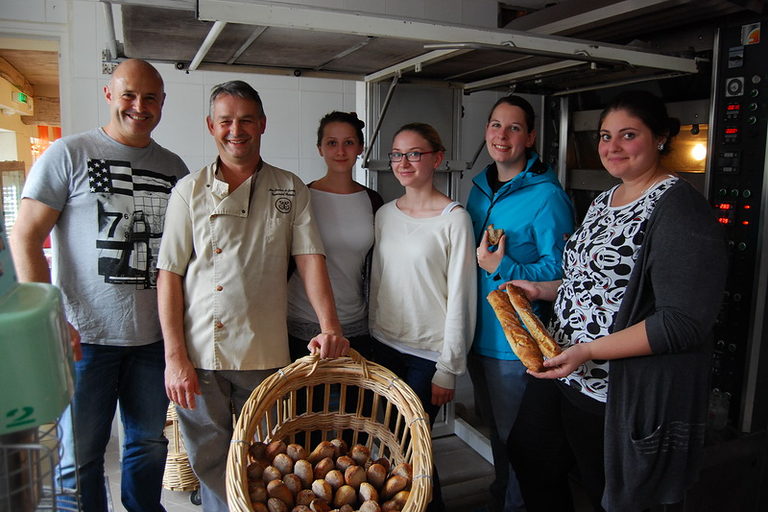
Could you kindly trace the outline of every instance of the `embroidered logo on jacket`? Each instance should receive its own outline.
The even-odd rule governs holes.
[[[278,212],[285,214],[289,213],[292,209],[292,199],[296,193],[294,189],[270,189],[271,194],[276,197],[274,205]]]

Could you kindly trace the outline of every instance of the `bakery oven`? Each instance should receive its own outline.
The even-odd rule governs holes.
[[[709,198],[719,221],[726,231],[730,253],[730,270],[724,302],[717,322],[713,383],[733,425],[745,432],[764,430],[768,424],[768,401],[766,376],[768,372],[768,345],[766,341],[766,293],[768,289],[768,188],[766,160],[766,142],[768,114],[768,37],[762,39],[760,30],[768,25],[768,18],[728,24],[720,29],[715,56],[711,118],[709,169],[707,188]]]

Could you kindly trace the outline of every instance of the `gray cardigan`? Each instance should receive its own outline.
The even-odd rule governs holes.
[[[627,512],[646,509],[654,504],[681,502],[685,491],[697,479],[699,459],[704,440],[710,383],[713,328],[722,298],[727,270],[727,250],[721,227],[715,222],[711,207],[693,187],[681,179],[662,195],[648,221],[645,237],[613,328],[615,332],[644,320],[653,355],[614,360],[610,364],[610,382],[606,406],[605,457],[606,486],[602,502],[605,510]]]

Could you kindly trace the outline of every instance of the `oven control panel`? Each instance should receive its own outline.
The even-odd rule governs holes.
[[[712,133],[709,198],[718,221],[722,224],[727,235],[730,253],[730,269],[724,301],[716,325],[713,370],[713,386],[730,399],[729,416],[732,425],[751,432],[755,426],[755,397],[749,394],[750,379],[754,379],[755,357],[761,355],[760,347],[755,347],[755,333],[762,329],[764,312],[757,310],[766,291],[756,287],[761,265],[761,205],[767,201],[763,196],[763,183],[766,172],[766,127],[768,116],[768,30],[765,38],[761,38],[761,29],[768,29],[767,20],[729,25],[721,28],[717,78],[714,85],[714,113]]]

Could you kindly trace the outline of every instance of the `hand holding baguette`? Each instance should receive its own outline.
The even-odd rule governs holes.
[[[543,355],[547,358],[552,358],[561,353],[561,349],[546,329],[542,322],[535,314],[532,309],[531,305],[522,289],[510,283],[507,283],[506,290],[512,305],[530,334],[535,340]]]

